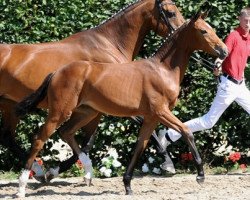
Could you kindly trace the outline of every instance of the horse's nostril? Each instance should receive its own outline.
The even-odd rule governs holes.
[[[223,52],[226,57],[228,54],[228,50],[226,49],[224,49]]]
[[[225,59],[227,57],[228,53],[228,49],[227,48],[223,48],[219,46],[216,46],[215,49],[216,53],[217,52],[220,59]]]

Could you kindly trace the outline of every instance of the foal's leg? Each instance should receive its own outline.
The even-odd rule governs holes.
[[[94,143],[95,138],[97,131],[98,125],[100,122],[100,118],[101,120],[102,113],[99,113],[97,116],[86,125],[81,128],[84,133],[84,136],[81,147],[82,149],[85,153],[89,153],[89,152],[92,147]]]
[[[137,142],[136,148],[133,154],[132,160],[131,160],[127,169],[123,177],[124,187],[125,185],[125,190],[127,195],[131,195],[133,193],[131,187],[131,181],[134,169],[136,164],[138,160],[141,156],[146,147],[151,135],[157,124],[157,122],[155,119],[151,118],[144,118],[144,120],[142,126],[140,130],[139,136]]]
[[[84,131],[84,136],[82,140],[81,148],[83,152],[87,154],[92,147],[93,145],[94,139],[96,134],[96,130],[100,121],[101,116],[101,112],[100,114],[96,116],[93,120],[83,127],[82,128],[83,133]],[[59,174],[66,171],[77,161],[78,157],[76,153],[74,152],[72,156],[68,159],[59,163],[59,166],[55,169],[51,169],[51,172],[48,172],[47,182],[48,181],[49,181],[53,178]],[[60,134],[62,133],[64,128],[66,127],[69,129],[70,129],[72,125],[73,128],[75,122],[73,118],[72,117],[60,127],[57,132]],[[85,117],[81,114],[79,114],[79,118],[78,116],[79,121]],[[57,174],[52,174],[55,170]],[[70,130],[68,130],[68,132],[73,132]]]
[[[159,140],[158,135],[157,137],[156,131],[153,131],[153,133],[151,137],[152,141],[152,142],[156,147],[158,151],[159,154],[163,154],[164,156],[168,158],[169,156],[165,149],[165,147],[164,149],[160,141]],[[139,116],[135,116],[137,117],[131,117],[136,124],[142,125],[143,121],[143,117]]]
[[[194,137],[192,133],[185,124],[180,121],[177,117],[175,117],[169,109],[161,109],[158,113],[158,117],[160,118],[160,122],[166,126],[175,130],[181,133],[185,140],[187,144],[188,144],[196,163],[196,166],[198,173],[197,179],[196,177],[197,182],[201,183],[205,180],[203,166],[202,161],[197,149],[194,141]]]
[[[70,123],[65,123],[60,131],[60,133],[61,137],[68,143],[73,150],[78,156],[83,165],[85,170],[85,174],[84,179],[88,186],[89,185],[91,184],[92,174],[92,163],[88,156],[80,149],[76,141],[74,136],[76,131],[80,129],[81,127],[86,125],[98,115],[98,112],[90,107],[86,106],[82,106],[81,111],[79,112],[74,112],[71,117]]]

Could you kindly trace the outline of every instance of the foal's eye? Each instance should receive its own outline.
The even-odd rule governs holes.
[[[202,31],[201,29],[201,32],[203,35],[207,33],[207,31],[203,29]]]

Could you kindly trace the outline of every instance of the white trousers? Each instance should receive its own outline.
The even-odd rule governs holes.
[[[213,101],[209,111],[204,115],[201,117],[190,120],[184,123],[192,132],[201,131],[203,130],[212,128],[218,120],[223,113],[231,103],[235,101],[236,102],[245,110],[250,114],[250,92],[246,86],[244,80],[242,84],[238,85],[229,80],[223,76],[220,77],[221,82],[219,83],[217,93]],[[177,140],[181,137],[180,133],[172,129],[168,129],[168,134],[170,138],[173,142]]]

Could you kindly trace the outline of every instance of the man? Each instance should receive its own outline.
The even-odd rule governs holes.
[[[235,101],[245,110],[250,114],[250,92],[247,88],[245,84],[244,77],[244,70],[247,64],[247,60],[250,55],[250,6],[242,9],[238,18],[240,23],[238,27],[227,36],[225,43],[227,45],[229,54],[225,60],[216,59],[215,64],[214,75],[219,76],[220,84],[219,82],[217,93],[213,101],[209,111],[201,117],[190,120],[184,123],[192,132],[200,131],[212,128],[218,120],[219,118],[231,103]],[[166,147],[170,144],[170,140],[173,142],[177,141],[181,136],[180,133],[172,129],[166,130],[167,129],[160,131],[158,136],[162,146],[166,149]],[[166,161],[160,167],[167,168],[174,172],[174,167],[172,161],[168,161],[170,162]]]

